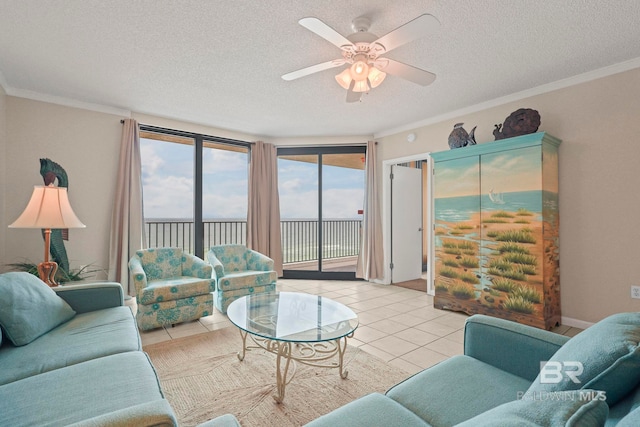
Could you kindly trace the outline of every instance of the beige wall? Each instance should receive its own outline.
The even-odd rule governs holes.
[[[39,158],[48,158],[60,164],[67,171],[69,182],[69,199],[76,214],[87,227],[83,229],[70,229],[70,239],[65,244],[72,269],[92,263],[95,267],[107,268],[109,243],[108,233],[117,167],[117,157],[121,131],[120,116],[96,112],[9,96],[7,100],[7,139],[5,177],[6,217],[1,226],[6,232],[6,251],[2,264],[24,261],[38,262],[42,261],[44,245],[39,230],[19,229],[7,229],[7,224],[17,218],[28,202],[34,185],[43,185],[43,180],[39,172]],[[97,278],[106,279],[105,273]]]
[[[5,200],[6,166],[6,147],[7,143],[6,122],[6,101],[7,97],[4,89],[0,85],[0,226],[5,226]],[[5,258],[7,229],[3,227],[0,231],[0,271],[2,271],[2,265]]]
[[[640,228],[637,223],[640,218],[640,174],[637,169],[640,161],[640,69],[630,71],[536,96],[379,139],[379,158],[385,160],[448,149],[447,138],[455,123],[464,121],[467,132],[477,125],[476,140],[480,143],[494,140],[492,133],[495,123],[502,123],[511,112],[523,107],[536,109],[541,113],[541,129],[563,140],[560,149],[560,226],[562,309],[563,317],[580,321],[595,322],[615,312],[640,310],[640,300],[630,300],[630,285],[640,285]],[[406,137],[412,131],[418,136],[413,143],[407,142]]]

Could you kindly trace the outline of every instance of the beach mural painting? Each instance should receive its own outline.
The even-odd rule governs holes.
[[[542,132],[500,141],[434,154],[434,185],[435,307],[473,314],[482,313],[546,329],[556,326],[560,321],[558,174],[558,140]]]

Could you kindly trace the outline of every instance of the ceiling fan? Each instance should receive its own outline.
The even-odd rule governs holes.
[[[345,37],[317,18],[309,17],[298,20],[301,25],[333,44],[342,50],[342,58],[318,64],[285,74],[281,77],[287,81],[297,79],[324,70],[349,64],[342,72],[335,76],[336,80],[347,92],[346,102],[356,102],[360,100],[362,93],[367,92],[381,84],[387,74],[395,75],[423,86],[431,84],[436,78],[435,74],[382,56],[400,46],[430,34],[434,32],[439,26],[439,22],[433,15],[423,14],[383,36],[379,38],[372,33],[368,32],[371,22],[367,17],[359,17],[352,21],[353,34]]]

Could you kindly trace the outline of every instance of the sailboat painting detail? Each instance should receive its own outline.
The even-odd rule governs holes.
[[[491,201],[495,204],[503,204],[506,202],[504,202],[502,193],[496,193],[493,188],[489,190],[489,197]]]
[[[434,153],[434,218],[435,224],[434,307],[463,312],[469,314],[482,313],[511,320],[545,329],[553,328],[560,321],[558,176],[557,149],[560,141],[549,136],[551,143],[546,143],[545,133],[537,133],[538,143],[531,143],[532,136],[527,134],[526,145],[521,137],[466,148],[464,155],[455,156],[456,149],[442,154]],[[470,150],[477,150],[480,154],[474,156]]]

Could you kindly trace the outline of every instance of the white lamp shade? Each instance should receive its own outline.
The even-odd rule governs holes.
[[[364,81],[356,81],[354,86],[353,88],[353,92],[366,92],[370,89],[367,83],[367,80],[362,80]]]
[[[13,228],[48,228],[52,229],[83,228],[87,227],[77,218],[70,205],[68,198],[67,189],[63,187],[52,186],[35,186],[30,201],[22,214],[8,227]]]
[[[374,67],[371,67],[368,77],[369,80],[372,88],[376,88],[378,86],[382,83],[386,76],[386,73],[383,72]]]
[[[339,85],[345,89],[348,90],[352,79],[350,74],[350,70],[351,69],[347,68],[346,69],[342,71],[342,72],[335,76],[335,78]]]

